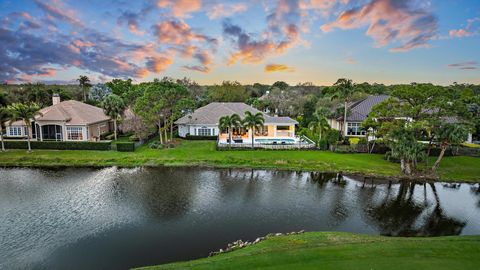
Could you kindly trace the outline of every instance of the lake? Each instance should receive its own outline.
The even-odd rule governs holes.
[[[359,177],[338,177],[334,174],[259,170],[239,170],[196,168],[147,168],[125,169],[112,167],[101,169],[78,168],[55,170],[29,169],[0,169],[0,269],[124,269],[203,257],[235,240],[251,240],[269,233],[300,231],[339,231],[400,236],[480,234],[480,186],[476,184],[437,184],[391,183],[387,180],[373,181]]]

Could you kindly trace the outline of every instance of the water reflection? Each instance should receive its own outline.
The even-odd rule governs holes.
[[[93,269],[120,269],[190,259],[207,255],[210,251],[224,247],[226,243],[239,239],[251,240],[271,232],[308,231],[342,231],[399,236],[480,234],[480,185],[436,183],[428,184],[345,176],[341,174],[331,173],[252,170],[221,170],[189,168],[127,169],[107,168],[102,170],[84,169],[50,171],[23,169],[0,169],[0,268]]]

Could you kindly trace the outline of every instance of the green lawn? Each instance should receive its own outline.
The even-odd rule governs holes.
[[[349,269],[364,269],[368,270],[383,269],[404,269],[437,270],[446,269],[450,270],[459,269],[478,269],[480,262],[480,236],[464,236],[421,238],[402,238],[362,235],[346,233],[324,233],[315,232],[298,235],[271,237],[255,245],[231,252],[207,258],[190,261],[143,268],[148,270],[159,269],[293,269]]]
[[[239,168],[254,168],[328,171],[333,172],[342,171],[348,173],[360,173],[368,175],[385,176],[399,176],[399,164],[391,163],[384,160],[383,155],[363,154],[342,154],[325,151],[310,151],[290,150],[274,151],[270,150],[244,151],[215,151],[215,142],[209,141],[182,141],[180,145],[173,149],[154,150],[149,148],[145,145],[133,153],[124,153],[113,151],[70,151],[36,150],[29,154],[24,150],[10,150],[5,153],[0,153],[0,166],[123,166],[127,167],[138,166],[176,166],[193,165]],[[442,180],[479,182],[480,178],[480,159],[472,157],[446,157],[440,167],[439,172]]]

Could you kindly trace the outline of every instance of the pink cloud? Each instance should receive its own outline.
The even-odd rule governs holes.
[[[463,37],[467,37],[472,35],[473,34],[464,29],[460,29],[456,30],[454,29],[449,31],[449,36],[454,37],[459,37],[459,38]]]
[[[244,3],[236,3],[228,5],[222,4],[224,3],[219,3],[210,8],[207,12],[207,16],[211,19],[216,19],[224,17],[228,17],[232,15],[244,12],[248,9],[248,6]]]
[[[157,38],[159,42],[171,44],[180,44],[191,41],[195,40],[199,41],[203,41],[207,40],[207,37],[201,34],[197,34],[185,23],[181,21],[175,21],[165,21],[158,24],[154,26],[154,31]]]
[[[378,0],[374,0],[362,6],[345,11],[338,16],[336,20],[325,24],[320,27],[323,32],[329,32],[336,28],[343,29],[353,29],[368,26],[366,35],[374,39],[376,47],[383,47],[395,42],[400,43],[398,47],[392,48],[391,51],[398,52],[408,51],[416,48],[425,47],[429,47],[428,43],[434,36],[437,30],[437,20],[432,14],[420,8],[414,8],[412,1]]]
[[[68,22],[73,25],[81,27],[85,27],[83,23],[80,19],[78,19],[76,14],[74,10],[66,7],[65,6],[62,1],[58,0],[53,0],[50,2],[37,0],[33,0],[47,15],[52,21],[55,18],[59,20]]]
[[[170,8],[172,12],[172,15],[176,17],[184,17],[191,13],[195,12],[200,10],[202,6],[202,1],[200,0],[158,0],[156,5],[160,8]]]

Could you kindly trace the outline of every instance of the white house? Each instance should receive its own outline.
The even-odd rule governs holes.
[[[30,137],[39,141],[91,141],[100,140],[100,135],[110,131],[111,119],[103,111],[103,109],[84,103],[75,100],[61,101],[59,95],[54,95],[52,99],[53,105],[39,110],[40,114],[30,121],[32,133]],[[29,129],[22,120],[10,123],[6,122],[6,138],[14,139],[26,138],[29,134]]]
[[[295,138],[295,126],[298,122],[288,117],[272,117],[244,103],[234,102],[214,102],[196,110],[191,114],[185,116],[177,120],[175,123],[178,127],[179,136],[184,138],[188,135],[193,136],[218,136],[220,140],[227,140],[227,134],[222,134],[219,129],[219,120],[221,117],[236,114],[243,118],[248,111],[254,114],[258,113],[262,113],[265,119],[264,126],[261,130],[256,131],[255,136],[256,140],[268,139]],[[240,141],[244,143],[251,142],[251,132],[247,129],[239,129],[234,131],[234,141]]]

